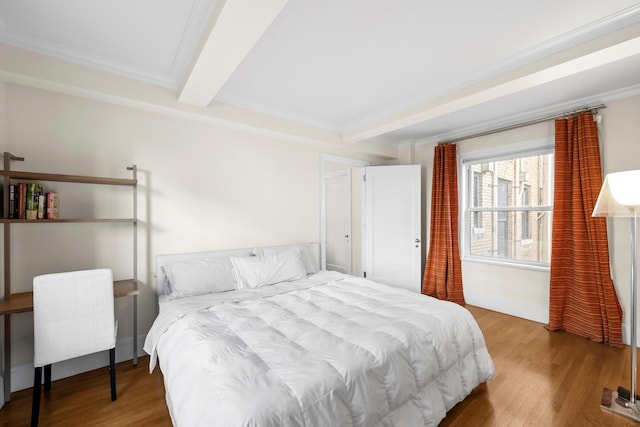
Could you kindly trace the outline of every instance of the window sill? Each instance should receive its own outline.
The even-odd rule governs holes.
[[[515,262],[506,260],[501,260],[488,258],[474,257],[468,257],[461,257],[461,262],[471,262],[483,264],[488,264],[501,266],[515,268],[532,270],[537,271],[550,271],[550,266],[546,265],[532,264]]]

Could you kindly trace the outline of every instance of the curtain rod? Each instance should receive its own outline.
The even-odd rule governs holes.
[[[587,107],[572,111],[553,115],[531,120],[524,122],[506,126],[465,136],[455,138],[438,143],[438,145],[454,144],[461,141],[478,137],[515,129],[557,119],[570,117],[577,114],[591,111],[592,113],[607,107],[603,104],[598,104],[598,105]]]

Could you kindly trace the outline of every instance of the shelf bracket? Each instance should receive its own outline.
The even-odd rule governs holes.
[[[24,161],[24,157],[19,157],[12,154],[8,152],[4,152],[3,154],[5,163],[5,170],[8,170],[7,166],[8,162],[13,161]]]

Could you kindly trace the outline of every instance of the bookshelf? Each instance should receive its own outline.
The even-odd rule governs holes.
[[[4,257],[3,261],[4,281],[4,298],[0,300],[0,316],[4,316],[4,340],[2,352],[3,356],[4,396],[5,402],[10,401],[11,391],[11,315],[21,313],[33,311],[33,292],[12,293],[11,260],[11,230],[13,224],[96,223],[132,223],[133,259],[133,277],[125,280],[114,281],[114,298],[133,297],[133,363],[137,366],[137,297],[139,293],[137,274],[137,169],[135,165],[126,168],[132,173],[132,179],[58,174],[35,172],[11,171],[11,161],[24,161],[24,158],[5,152],[4,156],[4,169],[0,171],[3,182],[3,216],[0,220],[4,230]],[[68,218],[50,219],[20,219],[9,218],[9,187],[11,183],[20,181],[41,182],[59,182],[98,185],[123,186],[132,187],[132,216],[128,218],[88,218],[72,219]]]

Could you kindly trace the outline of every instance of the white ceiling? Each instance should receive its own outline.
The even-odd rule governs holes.
[[[409,0],[383,1],[361,0],[109,0],[36,0],[4,1],[0,1],[0,43],[64,59],[175,90],[176,100],[206,108],[214,104],[227,104],[333,132],[346,142],[375,140],[392,143],[431,141],[453,138],[546,114],[557,113],[640,91],[640,2],[625,0],[540,0],[536,1],[490,0],[479,2],[470,0],[440,1]]]

